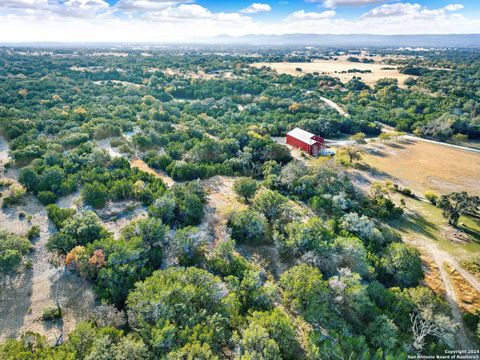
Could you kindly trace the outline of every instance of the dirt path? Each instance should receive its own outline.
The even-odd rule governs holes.
[[[439,249],[438,246],[433,243],[429,240],[422,237],[418,237],[416,238],[405,238],[405,242],[417,248],[428,255],[434,262],[439,271],[441,279],[443,283],[445,291],[445,298],[451,309],[452,315],[455,321],[460,325],[456,335],[457,345],[464,350],[472,350],[477,348],[477,345],[472,342],[467,334],[466,326],[463,320],[462,312],[458,304],[459,300],[456,295],[452,282],[445,268],[445,264],[449,264],[455,268],[460,273],[465,272],[453,258],[447,253]],[[472,282],[470,284],[478,291],[478,289]],[[477,280],[477,285],[479,285]]]
[[[350,116],[349,115],[346,111],[341,108],[340,105],[331,100],[324,97],[320,96],[320,99],[326,103],[327,105],[335,110],[340,114],[346,117]]]
[[[175,184],[175,182],[171,177],[164,173],[159,171],[157,171],[149,167],[143,160],[136,158],[133,159],[129,161],[132,167],[136,167],[143,171],[151,174],[163,180],[163,181],[167,187],[170,187]]]
[[[451,144],[443,142],[436,141],[418,137],[411,135],[407,135],[403,137],[410,140],[415,140],[436,144],[446,146],[463,150],[473,152],[480,153],[480,149],[477,149],[459,145]]]

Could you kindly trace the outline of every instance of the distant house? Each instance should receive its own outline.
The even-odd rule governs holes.
[[[306,131],[299,128],[295,128],[286,134],[286,143],[296,148],[300,149],[313,156],[318,156],[322,150],[323,150],[329,147],[324,144],[324,138]]]

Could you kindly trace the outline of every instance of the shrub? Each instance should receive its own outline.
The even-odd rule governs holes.
[[[404,195],[408,197],[415,198],[416,198],[416,195],[408,188],[404,188],[397,190]]]
[[[62,312],[60,308],[61,307],[53,307],[49,308],[45,308],[43,311],[42,316],[42,320],[45,321],[52,321],[63,318],[62,317]]]
[[[76,211],[73,209],[66,208],[61,208],[53,204],[46,207],[48,218],[53,222],[56,227],[60,229],[63,225],[64,221],[70,218],[74,215]]]
[[[17,184],[11,184],[9,188],[7,195],[3,198],[3,207],[6,207],[20,203],[26,193],[26,192],[25,188],[21,185]]]
[[[452,138],[454,141],[459,142],[464,142],[468,140],[469,139],[468,135],[458,133],[458,134],[453,135]]]
[[[31,227],[27,233],[27,238],[30,240],[32,240],[40,236],[40,230],[39,226],[35,225]]]
[[[257,190],[257,184],[255,180],[251,178],[240,178],[234,181],[233,188],[235,192],[238,196],[243,198],[247,204],[253,198]]]
[[[433,205],[436,205],[439,198],[439,195],[431,191],[426,191],[424,195],[426,199],[430,201]]]
[[[264,215],[255,211],[247,209],[235,212],[231,215],[228,221],[228,225],[231,230],[233,239],[239,242],[254,244],[265,242],[266,231],[268,224]]]
[[[24,237],[21,237],[17,235],[7,233],[7,232],[0,230],[0,274],[9,272],[13,271],[19,267],[22,261],[22,257],[32,250],[32,245],[29,240]]]
[[[104,184],[97,182],[85,184],[81,192],[81,194],[85,203],[95,208],[103,208],[108,200],[108,193],[106,188]]]
[[[57,199],[57,197],[53,192],[49,191],[40,191],[37,195],[38,200],[44,205],[46,206],[47,205],[55,203]]]
[[[144,160],[149,166],[153,168],[162,170],[166,170],[167,166],[173,161],[171,157],[169,155],[165,154],[158,154],[154,151],[149,151],[144,158]]]

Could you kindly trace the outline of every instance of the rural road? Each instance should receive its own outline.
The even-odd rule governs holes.
[[[476,149],[464,146],[446,143],[433,140],[426,139],[412,135],[404,135],[403,138],[431,143],[455,148],[463,150],[468,151],[479,153],[480,153],[480,149]]]
[[[480,149],[477,149],[469,147],[442,142],[423,138],[415,136],[411,134],[407,134],[407,135],[402,136],[402,138],[430,143],[439,145],[446,146],[463,150],[473,152],[480,153]],[[394,130],[395,129],[391,126],[377,121],[377,124],[381,125],[383,127],[382,131],[389,132]]]
[[[346,111],[341,108],[338,104],[331,100],[324,97],[320,96],[320,99],[324,102],[330,107],[337,111],[340,114],[346,117],[350,116],[349,115]]]
[[[440,145],[447,146],[459,149],[473,152],[480,153],[480,149],[476,149],[464,146],[452,144],[423,138],[415,136],[411,134],[406,134],[403,138],[431,143]],[[331,100],[324,97],[320,96],[320,99],[324,102],[330,107],[337,111],[340,114],[346,117],[350,116],[346,111],[342,109],[340,105]],[[351,145],[350,141],[332,141],[332,145],[336,145],[340,146]],[[377,121],[378,124],[382,126],[385,131],[394,131],[393,127],[383,123]]]

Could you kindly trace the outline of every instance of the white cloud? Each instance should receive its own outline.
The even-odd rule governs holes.
[[[182,4],[175,7],[169,7],[162,11],[152,15],[167,19],[195,19],[209,18],[213,15],[208,9],[199,5],[193,4]]]
[[[420,4],[400,3],[388,5],[382,5],[371,10],[362,16],[366,18],[369,17],[394,17],[410,15],[416,14],[421,8]]]
[[[4,10],[9,14],[23,14],[32,15],[36,14],[45,16],[46,15],[55,15],[67,17],[93,17],[108,8],[109,4],[103,0],[68,0],[64,1],[60,0],[5,0],[0,3],[0,16]]]
[[[460,10],[464,8],[464,5],[460,4],[450,4],[446,6],[443,9],[447,11],[453,11]]]
[[[330,18],[334,17],[337,13],[333,10],[331,10],[320,12],[305,12],[305,10],[300,10],[293,13],[288,16],[287,20],[292,21],[300,21],[317,20],[321,20]]]
[[[383,3],[388,1],[390,0],[306,0],[306,2],[311,2],[315,3],[322,2],[325,7],[329,8],[333,8],[341,6],[345,6],[356,7],[370,5],[378,4]]]
[[[272,9],[270,5],[269,4],[259,3],[252,3],[251,5],[244,9],[240,11],[241,13],[250,14],[254,14],[264,12],[270,12]]]
[[[112,6],[115,11],[135,12],[154,11],[159,11],[178,4],[180,1],[164,0],[119,0],[116,5]]]
[[[395,4],[385,4],[377,7],[364,14],[362,18],[386,18],[384,17],[393,18],[412,18],[410,19],[419,18],[435,18],[449,16],[454,16],[449,14],[450,13],[464,8],[462,4],[450,4],[444,7],[436,9],[430,9],[423,7],[419,4],[403,3],[397,3]]]
[[[202,21],[219,22],[229,22],[233,24],[244,22],[250,22],[251,19],[239,13],[224,13],[226,12],[213,13],[208,9],[202,6],[195,4],[181,4],[177,6],[172,6],[157,12],[149,12],[144,14],[144,19],[152,21],[163,22],[178,22],[178,21],[194,23],[200,26]]]
[[[429,8],[413,3],[396,3],[379,5],[356,19],[343,19],[333,10],[310,12],[300,10],[293,12],[282,20],[259,21],[242,12],[215,12],[196,3],[186,1],[140,0],[120,0],[117,5],[109,6],[105,0],[0,0],[0,42],[64,41],[69,42],[94,41],[103,42],[175,42],[183,40],[194,41],[198,38],[204,38],[221,34],[236,36],[248,34],[322,33],[341,34],[412,34],[477,33],[480,28],[480,18],[469,19],[458,12],[464,7],[460,4],[452,4],[437,8]]]

